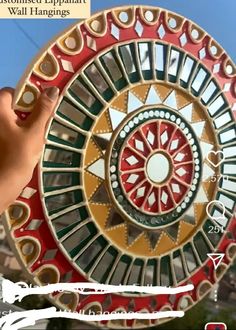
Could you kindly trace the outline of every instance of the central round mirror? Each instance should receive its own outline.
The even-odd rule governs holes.
[[[162,182],[166,181],[170,174],[171,167],[170,162],[167,156],[160,152],[157,152],[150,157],[147,163],[146,170],[149,179],[153,182],[157,184],[164,183]]]

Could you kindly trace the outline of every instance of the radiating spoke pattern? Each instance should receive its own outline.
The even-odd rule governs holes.
[[[121,179],[125,193],[127,193],[133,204],[143,211],[152,214],[162,213],[172,209],[182,201],[187,192],[190,188],[192,181],[194,161],[192,152],[187,139],[179,128],[177,130],[175,125],[166,121],[162,120],[151,122],[137,129],[128,140],[127,145],[123,150],[121,157],[122,161],[120,165]]]
[[[128,121],[123,121],[123,127],[120,126],[120,131],[116,131],[117,138],[113,140],[112,151],[110,155],[110,170],[111,174],[108,178],[111,182],[111,188],[118,203],[121,206],[123,214],[138,224],[151,228],[169,224],[179,218],[195,197],[201,178],[200,166],[195,164],[202,164],[200,147],[194,131],[187,122],[169,109],[160,106],[147,111],[143,110],[136,113],[132,117],[128,117]],[[127,206],[127,202],[132,205]]]
[[[29,70],[16,98],[16,112],[24,120],[33,107],[41,91],[50,86],[57,85],[61,91],[61,97],[50,126],[42,159],[31,181],[14,204],[6,213],[7,228],[11,231],[9,237],[28,271],[39,282],[46,285],[45,278],[50,282],[91,281],[110,284],[129,284],[175,286],[192,282],[196,288],[191,296],[187,294],[161,297],[144,297],[128,294],[122,297],[109,295],[98,301],[97,295],[90,297],[73,294],[69,304],[65,304],[67,309],[86,310],[91,307],[111,312],[122,305],[125,311],[137,310],[140,306],[150,312],[164,308],[188,309],[204,296],[229,265],[235,254],[235,220],[233,216],[236,203],[236,137],[235,114],[236,109],[235,86],[236,67],[215,41],[196,25],[182,17],[159,8],[137,6],[107,10],[92,17],[88,21],[77,24],[58,38]],[[207,253],[221,252],[227,255],[217,273],[207,259]],[[151,321],[141,322],[123,320],[120,324],[107,322],[104,326],[132,328],[154,325]],[[212,206],[207,216],[206,211],[207,204],[214,199],[225,205],[224,219],[218,220],[222,216],[222,204]]]

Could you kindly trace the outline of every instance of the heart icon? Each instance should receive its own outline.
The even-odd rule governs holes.
[[[215,168],[221,165],[221,163],[225,160],[225,156],[223,151],[210,151],[207,156],[207,159],[211,165],[215,167]],[[213,155],[217,157],[218,155],[218,161],[219,162],[215,163],[209,159],[211,155]]]

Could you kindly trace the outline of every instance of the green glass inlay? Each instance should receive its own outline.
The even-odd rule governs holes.
[[[218,247],[217,246],[220,240],[223,235],[224,228],[216,225],[211,221],[209,220],[207,220],[204,225],[203,228],[204,231],[206,235],[211,242],[211,243],[214,247]]]
[[[182,64],[184,56],[184,53],[180,52],[177,48],[173,47],[171,47],[170,52],[169,50],[170,56],[168,66],[167,71],[168,69],[168,80],[173,83],[176,83],[178,79],[179,73],[181,72]],[[173,75],[171,71],[171,68],[177,66],[176,73]],[[172,53],[172,58],[171,56]],[[175,56],[177,57],[174,57]]]
[[[117,90],[121,90],[129,84],[124,76],[124,75],[116,53],[115,50],[112,50],[100,57],[100,61],[103,67],[106,69],[107,73],[114,84]]]
[[[82,235],[81,239],[77,240],[77,244],[76,245],[72,250],[68,251],[71,257],[73,258],[82,250],[84,246],[86,246],[93,237],[97,234],[97,230],[95,226],[92,222],[89,223],[85,225],[85,226],[89,234],[85,237],[82,233],[81,237]],[[76,234],[79,236],[79,229]],[[76,238],[76,235],[75,236]]]
[[[139,72],[136,57],[137,59],[137,56],[134,43],[130,43],[132,44],[123,45],[119,47],[119,54],[121,58],[127,74],[131,83],[135,83],[139,81],[140,80],[140,76]]]
[[[101,236],[99,236],[83,253],[76,261],[77,264],[86,272],[88,272],[90,268],[91,268],[103,249],[106,247],[107,243],[107,241]],[[75,251],[72,252],[76,254],[75,255],[79,252],[81,248],[77,247]],[[88,243],[87,241],[86,244]]]
[[[202,233],[199,232],[194,238],[194,244],[200,258],[203,263],[208,257],[207,254],[212,252],[210,248],[206,242],[202,234]]]
[[[103,104],[97,98],[93,93],[86,83],[83,80],[79,75],[78,77],[70,87],[68,91],[69,91],[70,95],[80,104],[84,107],[90,112],[94,115],[98,115],[102,109],[103,108]]]
[[[43,182],[44,192],[48,192],[53,191],[59,189],[63,189],[74,186],[79,185],[80,185],[81,181],[80,178],[80,174],[78,171],[77,173],[73,172],[44,172],[43,175]]]
[[[153,60],[152,47],[152,43],[144,42],[140,42],[142,43],[138,43],[139,62],[140,67],[144,79],[147,80],[153,79]]]
[[[76,152],[69,151],[62,148],[46,145],[46,146],[43,157],[43,167],[48,167],[52,168],[53,167],[57,168],[64,167],[78,167],[80,166],[81,158],[81,154]]]
[[[171,270],[170,262],[170,258],[169,256],[165,256],[161,259],[160,270],[160,275],[161,285],[164,286],[172,286],[173,284],[173,280]]]
[[[48,136],[49,140],[66,146],[70,146],[75,147],[81,149],[83,148],[86,138],[86,136],[69,128],[66,126],[61,124],[55,120],[53,120]]]

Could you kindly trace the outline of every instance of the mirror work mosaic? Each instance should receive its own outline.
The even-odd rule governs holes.
[[[46,135],[46,143],[42,157],[31,181],[18,199],[5,213],[5,225],[16,254],[33,282],[41,285],[60,282],[93,282],[117,285],[122,284],[177,286],[192,283],[195,289],[190,293],[156,296],[133,294],[116,294],[91,296],[63,293],[54,294],[50,297],[57,306],[74,310],[115,311],[132,311],[187,310],[203,298],[223,275],[236,254],[236,227],[234,215],[236,195],[236,68],[223,49],[204,31],[192,22],[176,14],[159,8],[141,6],[116,8],[99,13],[64,32],[43,51],[29,68],[19,85],[15,102],[18,115],[22,118],[28,116],[41,92],[47,87],[56,86],[60,88],[60,99]],[[166,320],[121,320],[96,323],[98,327],[106,324],[110,328],[135,328],[155,325]],[[224,253],[225,257],[217,271],[206,255],[210,253]],[[212,204],[207,213],[207,205],[214,200],[220,203]]]

